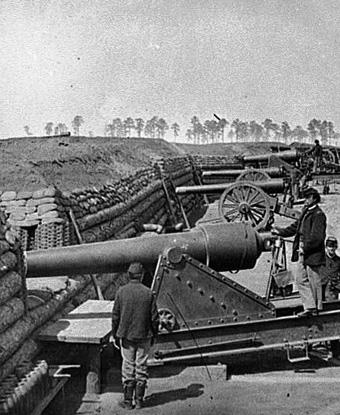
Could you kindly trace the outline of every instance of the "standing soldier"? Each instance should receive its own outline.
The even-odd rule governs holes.
[[[336,254],[336,250],[338,247],[338,242],[336,238],[332,236],[328,236],[326,240],[326,261],[325,265],[321,265],[320,272],[322,278],[323,288],[323,296],[326,301],[338,300],[339,295],[340,291],[340,257]]]
[[[298,262],[296,281],[303,305],[304,311],[297,316],[301,317],[315,315],[322,309],[322,285],[320,273],[320,267],[326,263],[324,242],[326,234],[326,217],[324,213],[318,205],[320,198],[319,192],[315,188],[310,188],[305,191],[305,203],[304,208],[299,219],[286,228],[272,228],[272,234],[284,237],[295,236],[293,244],[292,262]]]
[[[126,409],[133,409],[132,399],[135,391],[135,401],[136,409],[142,408],[144,395],[148,377],[147,359],[154,338],[157,334],[159,321],[157,308],[155,298],[151,290],[141,283],[143,277],[144,271],[142,264],[136,262],[131,264],[128,270],[129,279],[129,283],[119,288],[116,295],[112,315],[112,334],[116,347],[120,348],[122,359],[122,379],[124,395],[124,400],[120,405]]]
[[[322,159],[322,152],[323,150],[321,145],[320,144],[319,140],[315,140],[315,145],[312,150],[313,162],[313,173],[316,173],[319,168],[320,168]]]

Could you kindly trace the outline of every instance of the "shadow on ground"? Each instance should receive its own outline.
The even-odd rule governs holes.
[[[199,383],[193,383],[185,388],[180,388],[164,391],[153,393],[150,395],[146,396],[145,401],[145,407],[153,407],[167,403],[177,401],[183,401],[189,398],[193,398],[201,396],[204,392],[204,385]]]

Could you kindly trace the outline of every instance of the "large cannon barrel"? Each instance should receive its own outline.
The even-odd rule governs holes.
[[[250,172],[252,171],[251,169],[247,170],[243,169],[236,169],[234,170],[220,170],[204,171],[202,174],[203,178],[235,178],[244,173],[248,171]],[[275,178],[282,177],[283,175],[282,169],[278,167],[271,167],[269,168],[262,168],[261,170],[262,172],[267,174],[271,177]]]
[[[200,185],[192,186],[182,186],[176,188],[176,193],[180,195],[187,194],[200,194],[219,193],[223,193],[230,185],[230,183],[219,183],[217,184],[211,184],[199,186]],[[281,193],[284,191],[286,184],[283,179],[274,179],[266,182],[262,181],[256,182],[250,182],[255,186],[259,187],[264,191],[269,194],[274,194]]]
[[[270,157],[274,155],[285,161],[296,161],[298,158],[298,154],[297,150],[288,150],[286,151],[274,153],[268,153],[264,154],[256,155],[243,156],[243,159],[244,163],[258,162],[262,162],[267,161]]]
[[[244,167],[243,163],[224,163],[220,164],[200,164],[199,167],[202,171],[210,171],[215,170],[213,171],[220,170],[239,170],[244,168]]]
[[[167,249],[178,247],[185,253],[219,271],[245,269],[254,268],[257,259],[263,251],[268,250],[268,234],[263,236],[255,231],[250,225],[242,223],[235,223],[231,224],[207,224],[196,227],[187,232],[133,238],[56,248],[26,252],[28,277],[56,276],[78,274],[119,272],[126,270],[130,263],[136,261],[140,262],[147,266],[156,264],[159,256]]]

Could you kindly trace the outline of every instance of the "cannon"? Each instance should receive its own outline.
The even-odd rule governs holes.
[[[143,238],[133,238],[56,248],[44,250],[28,251],[26,255],[27,261],[27,277],[58,276],[71,274],[116,272],[125,270],[131,262],[138,261],[147,266],[154,266],[163,252],[174,247],[180,247],[184,253],[212,267],[216,270],[233,270],[253,268],[260,253],[268,248],[268,234],[259,234],[247,224],[235,223],[222,225],[210,224],[199,226],[187,232],[157,235]]]
[[[267,233],[259,233],[248,224],[242,223],[203,224],[187,232],[136,238],[26,252],[27,277],[99,272],[112,272],[125,270],[132,261],[139,261],[146,265],[156,265],[151,288],[155,295],[160,318],[159,333],[151,351],[150,364],[159,365],[185,363],[227,361],[249,354],[267,353],[271,350],[281,350],[293,362],[292,349],[297,348],[305,354],[301,359],[305,360],[310,345],[322,341],[336,341],[340,339],[340,308],[326,309],[316,317],[297,318],[293,312],[302,308],[298,298],[289,303],[262,295],[238,283],[237,279],[217,270],[240,270],[254,267],[260,255],[272,249],[274,239]],[[63,321],[52,330],[65,330]],[[95,373],[101,369],[99,364],[90,368]],[[91,315],[86,318],[97,318]]]
[[[221,195],[218,204],[218,212],[215,204],[209,205],[205,218],[200,219],[200,223],[209,222],[249,222],[256,230],[265,229],[270,225],[273,218],[273,213],[294,219],[298,219],[300,215],[300,211],[294,209],[279,201],[277,197],[268,195],[273,194],[281,193],[285,190],[286,182],[282,179],[276,179],[265,182],[246,182],[241,181],[230,184],[222,184],[180,187],[176,188],[176,193],[180,194],[195,193],[216,193]]]
[[[206,171],[227,170],[235,170],[235,169],[239,170],[244,168],[244,167],[243,163],[240,163],[236,162],[234,163],[230,163],[212,164],[200,164],[199,167],[203,172]]]
[[[241,158],[244,165],[260,167],[267,167],[269,158],[274,155],[282,160],[286,161],[287,162],[294,162],[298,161],[299,157],[299,152],[296,150],[288,150],[286,151],[274,153],[267,153],[263,154],[255,155],[244,156]]]
[[[186,186],[181,186],[176,188],[176,192],[178,195],[193,194],[216,194],[223,193],[230,185],[230,183],[218,183],[218,184]],[[275,180],[252,182],[253,185],[261,189],[269,194],[274,194],[283,193],[285,189],[286,185],[285,181],[282,179],[275,179]]]
[[[270,167],[272,168],[255,169],[251,168],[247,169],[227,170],[205,171],[202,174],[205,184],[209,181],[222,181],[226,182],[231,179],[237,180],[250,181],[267,181],[273,178],[279,178],[285,175],[282,169],[278,167]]]

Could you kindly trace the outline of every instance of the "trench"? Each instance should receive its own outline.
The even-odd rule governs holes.
[[[52,278],[24,278],[25,263],[22,251],[39,250],[80,244],[79,233],[84,244],[113,240],[126,239],[142,236],[141,224],[157,224],[170,228],[179,223],[189,222],[191,228],[206,212],[205,201],[202,195],[190,194],[176,197],[175,188],[179,186],[200,185],[200,169],[202,165],[213,168],[230,161],[228,157],[218,156],[191,156],[185,155],[171,158],[159,158],[150,165],[139,169],[134,173],[102,186],[78,188],[71,191],[62,191],[53,185],[33,191],[17,190],[2,192],[0,199],[0,289],[0,380],[0,393],[2,384],[11,377],[18,377],[24,367],[31,368],[34,361],[41,358],[58,363],[73,363],[74,357],[80,351],[75,347],[68,347],[66,354],[64,346],[46,349],[37,338],[40,331],[88,300],[98,298],[90,275],[74,275]],[[113,300],[118,287],[126,282],[126,273],[110,273],[95,275],[105,300]],[[112,358],[109,352],[108,359]]]
[[[218,156],[196,157],[185,155],[171,158],[159,158],[150,165],[111,183],[98,187],[77,188],[72,191],[62,191],[53,185],[33,191],[17,190],[3,192],[0,197],[1,226],[0,231],[0,311],[2,318],[0,325],[0,382],[15,374],[17,366],[31,362],[44,355],[43,345],[37,340],[37,335],[44,327],[62,317],[87,300],[98,298],[90,275],[71,275],[53,278],[24,278],[24,262],[22,251],[38,250],[79,244],[79,233],[83,243],[89,243],[135,237],[141,235],[141,224],[159,224],[168,229],[179,223],[192,227],[205,212],[204,201],[201,195],[176,196],[175,191],[176,186],[187,186],[199,184],[198,177],[200,163],[212,165],[227,161],[227,157]],[[126,273],[111,273],[95,275],[105,300],[113,300],[118,287],[126,282]]]

